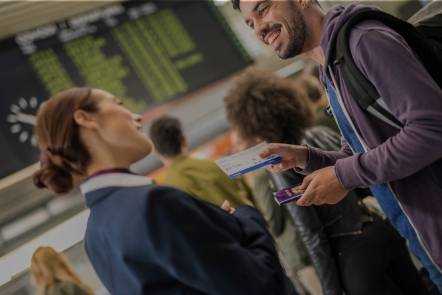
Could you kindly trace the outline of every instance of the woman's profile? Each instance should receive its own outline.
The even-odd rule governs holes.
[[[128,168],[135,162],[149,155],[152,150],[152,145],[142,128],[141,117],[132,113],[123,107],[120,99],[103,90],[87,88],[74,88],[62,92],[47,100],[38,111],[36,130],[41,157],[41,169],[34,176],[35,185],[60,193],[66,193],[79,185],[90,212],[85,238],[86,251],[96,272],[110,293],[117,294],[296,294],[281,266],[271,238],[265,228],[264,220],[255,209],[246,206],[237,208],[232,214],[202,201],[196,200],[187,194],[174,188],[157,186],[145,177],[132,173]]]

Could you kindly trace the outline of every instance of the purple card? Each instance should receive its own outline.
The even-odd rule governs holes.
[[[274,193],[273,193],[275,201],[280,205],[287,204],[285,203],[296,201],[302,197],[303,193],[304,192],[300,190],[296,187],[291,187],[293,188],[286,188],[281,190]]]

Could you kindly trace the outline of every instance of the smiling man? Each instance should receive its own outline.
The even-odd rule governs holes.
[[[241,12],[245,18],[246,24],[255,31],[258,38],[265,44],[273,48],[280,58],[285,59],[309,51],[315,47],[314,37],[319,37],[321,32],[320,27],[309,26],[308,21],[316,18],[319,20],[323,15],[321,10],[309,10],[306,15],[296,7],[300,5],[311,5],[306,3],[302,4],[295,1],[245,1],[233,1],[235,7],[241,8]]]
[[[276,153],[282,156],[284,162],[272,168],[276,171],[293,168],[308,175],[301,187],[305,192],[297,205],[337,204],[352,188],[369,186],[397,230],[408,240],[410,247],[427,269],[438,288],[442,291],[442,169],[442,90],[401,35],[381,22],[369,19],[356,24],[351,30],[348,40],[350,52],[356,66],[366,79],[372,84],[383,100],[384,107],[398,122],[395,127],[376,117],[361,108],[357,100],[351,93],[348,83],[341,72],[342,60],[334,58],[335,40],[340,30],[351,17],[363,11],[378,11],[373,7],[354,4],[346,6],[337,6],[324,13],[316,1],[300,0],[274,1],[269,0],[259,1],[233,0],[233,6],[241,12],[247,25],[255,31],[257,38],[272,48],[279,57],[285,59],[301,54],[306,54],[321,65],[321,80],[326,88],[333,114],[345,139],[340,152],[328,152],[306,146],[271,144],[263,157]]]

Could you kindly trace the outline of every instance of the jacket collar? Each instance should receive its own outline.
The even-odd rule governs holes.
[[[120,172],[110,172],[112,173],[99,174],[88,179],[80,185],[80,189],[82,194],[86,197],[86,202],[88,207],[103,197],[108,194],[108,189],[112,189],[122,187],[131,187],[144,186],[153,184],[152,180],[146,177],[130,173]],[[93,194],[91,193],[100,191],[104,193]]]
[[[189,157],[189,155],[187,154],[182,154],[176,158],[171,164],[169,167],[169,168],[175,166],[180,164],[178,163],[180,163],[188,159]]]

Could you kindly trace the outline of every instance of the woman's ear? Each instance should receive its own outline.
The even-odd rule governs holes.
[[[83,110],[76,110],[74,114],[74,119],[77,124],[82,127],[88,129],[97,129],[97,124],[95,116],[92,114]]]

